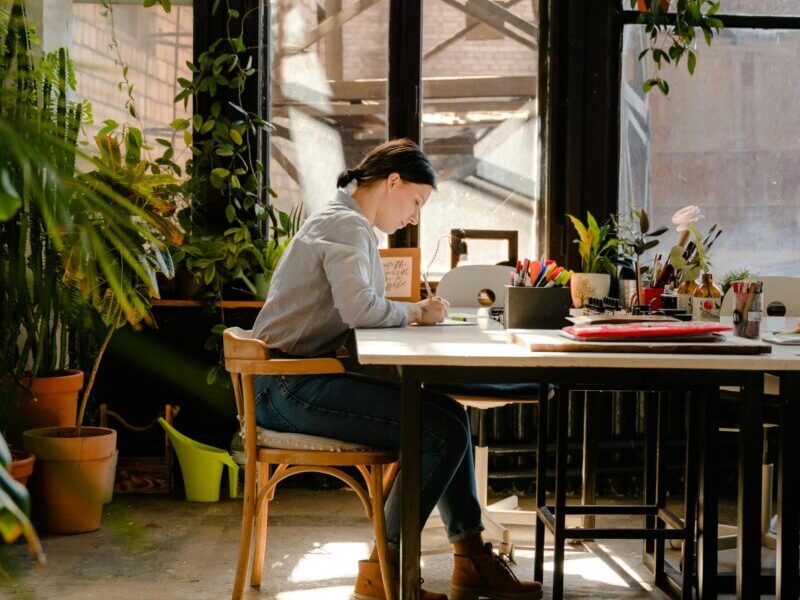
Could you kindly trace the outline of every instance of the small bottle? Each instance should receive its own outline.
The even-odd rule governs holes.
[[[693,320],[698,321],[719,321],[722,296],[720,289],[713,282],[713,275],[709,273],[704,273],[702,277],[702,284],[698,286],[693,295],[692,302],[692,310]]]
[[[678,287],[676,291],[678,297],[677,302],[677,307],[680,311],[692,314],[692,298],[698,286],[696,282],[692,280],[688,280],[684,279]]]

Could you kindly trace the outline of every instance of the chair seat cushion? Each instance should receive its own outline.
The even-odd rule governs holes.
[[[467,396],[480,396],[515,399],[537,399],[539,392],[540,384],[532,383],[470,383],[446,382],[448,383],[425,384],[426,389],[450,395]]]
[[[336,439],[299,433],[281,432],[257,427],[257,446],[262,447],[286,450],[309,451],[341,452],[350,451],[373,451],[377,449],[356,443],[348,442]],[[237,431],[231,444],[231,451],[236,460],[237,454],[241,454],[243,460],[243,446],[241,433]]]

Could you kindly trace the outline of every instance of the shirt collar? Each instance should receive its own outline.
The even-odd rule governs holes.
[[[352,196],[347,193],[343,188],[337,188],[337,195],[335,201],[356,212],[361,216],[369,223],[369,221],[359,205]],[[378,242],[378,237],[374,230],[374,226],[370,223],[370,230],[377,245]]]

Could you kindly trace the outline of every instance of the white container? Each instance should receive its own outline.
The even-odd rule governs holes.
[[[609,295],[611,283],[611,276],[606,273],[573,273],[570,279],[570,286],[572,302],[575,308],[581,308],[587,299],[592,297],[597,298],[603,298]]]

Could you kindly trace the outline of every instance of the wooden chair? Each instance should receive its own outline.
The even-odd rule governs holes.
[[[254,382],[254,375],[285,375],[333,374],[345,372],[343,366],[336,358],[296,359],[272,359],[267,346],[262,340],[251,338],[250,331],[234,327],[224,330],[223,337],[226,370],[231,374],[246,456],[241,540],[232,599],[242,599],[252,549],[251,587],[260,587],[266,548],[268,504],[273,498],[276,486],[283,480],[298,473],[317,472],[335,476],[353,489],[363,504],[368,518],[373,521],[377,548],[387,597],[393,600],[396,594],[393,574],[388,562],[384,509],[384,499],[397,473],[398,451],[367,448],[333,439],[295,434],[284,434],[259,428],[256,424]],[[365,481],[364,486],[339,467],[356,467]]]

